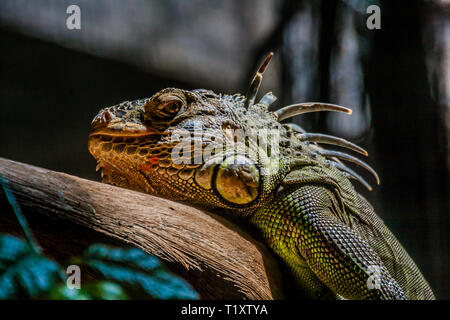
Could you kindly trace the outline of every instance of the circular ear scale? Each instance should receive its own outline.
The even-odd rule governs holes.
[[[215,179],[215,188],[219,195],[228,202],[239,205],[244,205],[248,204],[257,198],[259,192],[260,178],[260,174],[259,169],[255,163],[246,157],[241,155],[234,155],[226,158],[218,167]]]

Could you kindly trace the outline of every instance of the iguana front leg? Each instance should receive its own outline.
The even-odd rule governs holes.
[[[294,186],[278,194],[271,203],[257,212],[251,220],[262,232],[268,243],[279,256],[284,260],[300,280],[300,284],[304,291],[312,296],[327,296],[327,291],[323,286],[327,287],[337,294],[347,299],[406,299],[402,290],[386,269],[381,260],[367,242],[362,239],[356,232],[337,218],[336,212],[339,208],[332,192],[325,187],[306,185],[302,186]],[[367,285],[374,279],[374,286]]]

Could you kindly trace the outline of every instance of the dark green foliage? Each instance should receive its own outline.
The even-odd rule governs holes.
[[[82,257],[76,257],[71,259],[78,264],[83,272],[88,268],[96,272],[104,280],[81,283],[81,289],[69,289],[66,284],[64,271],[57,263],[33,251],[24,240],[5,234],[0,236],[0,299],[24,299],[37,298],[73,300],[85,300],[96,299],[119,300],[132,298],[145,299],[198,299],[198,295],[186,281],[167,271],[158,258],[149,255],[137,248],[117,248],[99,244],[95,244],[88,248]]]
[[[121,286],[115,283],[106,281],[96,281],[87,284],[79,290],[69,289],[65,284],[54,287],[49,293],[47,297],[48,299],[59,300],[89,300],[93,299],[112,300],[124,300],[129,298]]]
[[[0,299],[35,298],[42,296],[46,292],[50,290],[56,283],[62,283],[62,279],[60,276],[60,269],[57,263],[43,256],[34,253],[26,243],[20,239],[9,235],[0,235]]]
[[[121,284],[132,297],[143,297],[157,299],[197,299],[198,295],[187,282],[167,271],[158,258],[149,255],[137,248],[115,248],[98,244],[90,247],[84,255],[82,259],[82,263],[99,273],[106,279]]]

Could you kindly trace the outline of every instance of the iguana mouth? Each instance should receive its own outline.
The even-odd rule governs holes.
[[[144,130],[129,130],[113,129],[105,127],[92,128],[89,135],[89,139],[97,137],[102,137],[106,136],[113,137],[120,137],[137,138],[141,138],[164,134],[164,133],[148,128]]]

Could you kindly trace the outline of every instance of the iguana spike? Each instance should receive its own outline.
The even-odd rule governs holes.
[[[333,157],[348,161],[356,164],[366,169],[367,170],[375,177],[377,184],[380,184],[380,180],[378,175],[374,169],[372,168],[367,164],[361,160],[355,157],[342,152],[329,150],[319,150],[316,152],[323,156],[329,157]]]
[[[284,124],[289,127],[294,131],[300,133],[306,133],[306,131],[299,125],[295,123],[287,123],[289,124]]]
[[[352,114],[352,110],[338,105],[322,103],[310,102],[302,103],[290,105],[282,108],[274,112],[278,119],[278,122],[294,116],[305,113],[321,111],[334,111],[343,112],[348,114]]]
[[[329,144],[347,148],[364,155],[368,157],[368,152],[362,148],[344,139],[324,134],[312,133],[303,133],[298,135],[299,139],[305,141],[321,143]]]
[[[272,93],[273,92],[268,92],[263,96],[259,102],[259,103],[264,105],[269,106],[274,103],[277,99]]]
[[[273,55],[273,52],[270,52],[258,70],[251,83],[248,91],[246,95],[246,99],[245,106],[247,108],[253,105],[259,88],[262,81],[263,75],[263,74]]]
[[[354,171],[344,165],[337,162],[331,161],[331,164],[335,166],[338,169],[349,175],[350,177],[359,182],[370,191],[372,191],[372,187],[360,176]]]

